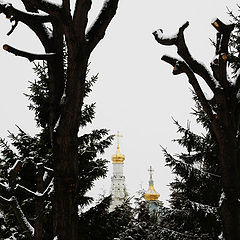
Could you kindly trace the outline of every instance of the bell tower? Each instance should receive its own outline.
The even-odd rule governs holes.
[[[116,155],[115,153],[112,157],[113,170],[113,174],[111,178],[111,190],[112,200],[109,211],[113,211],[114,210],[116,206],[118,206],[122,204],[126,198],[127,195],[126,190],[125,181],[125,177],[123,173],[123,169],[125,158],[124,154],[121,154],[119,144],[120,137],[122,137],[123,136],[119,134],[119,132],[117,132],[117,134],[115,136],[117,139],[117,146]]]

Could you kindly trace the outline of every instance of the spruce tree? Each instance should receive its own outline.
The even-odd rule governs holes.
[[[47,85],[49,80],[48,77],[46,63],[35,63],[34,69],[38,79],[30,83],[30,94],[26,95],[30,101],[29,109],[34,111],[36,123],[39,128],[39,133],[32,137],[19,127],[17,134],[9,134],[11,145],[4,139],[0,139],[1,154],[0,163],[0,188],[1,192],[0,205],[1,213],[0,218],[1,224],[0,238],[5,239],[13,236],[18,239],[33,239],[27,228],[23,228],[16,217],[16,213],[9,207],[12,204],[5,199],[15,198],[29,225],[33,228],[36,239],[49,239],[53,238],[52,211],[54,207],[52,200],[54,191],[53,186],[53,165],[52,150],[47,121],[48,115],[48,108],[49,94]],[[111,144],[112,136],[109,137],[107,129],[98,129],[78,137],[78,145],[79,183],[77,187],[78,192],[76,201],[78,206],[82,207],[90,203],[93,199],[87,196],[87,192],[91,189],[95,180],[105,176],[107,171],[106,163],[105,159],[99,158],[99,154],[103,154],[105,149]],[[82,128],[91,123],[94,117],[95,104],[85,104],[81,116],[81,126]],[[91,88],[98,76],[97,75],[92,77],[87,81],[85,93],[85,98],[90,94]],[[10,177],[11,169],[17,169],[14,179]],[[13,166],[20,162],[18,169]],[[14,184],[12,188],[10,184]]]
[[[192,132],[189,125],[185,128],[180,125],[177,121],[173,121],[177,127],[181,137],[173,140],[185,149],[179,154],[172,155],[163,149],[166,162],[166,165],[170,167],[175,175],[174,181],[170,183],[171,193],[169,202],[171,208],[167,210],[163,216],[162,225],[170,230],[178,232],[175,239],[181,239],[181,233],[187,239],[217,239],[221,234],[222,228],[219,213],[219,200],[221,196],[221,192],[222,186],[219,159],[219,151],[215,136],[207,117],[195,97],[196,107],[193,113],[196,117],[197,122],[203,126],[205,133],[200,135]],[[172,231],[168,231],[170,236]]]

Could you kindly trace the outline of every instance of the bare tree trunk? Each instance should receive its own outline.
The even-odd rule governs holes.
[[[239,200],[240,192],[239,194],[240,188],[240,176],[239,165],[238,160],[239,162],[239,156],[237,153],[238,148],[235,141],[230,140],[235,138],[233,136],[229,139],[227,135],[231,134],[228,132],[222,142],[219,142],[220,156],[222,173],[223,185],[223,193],[220,202],[220,214],[222,218],[223,225],[224,235],[226,239],[235,240],[239,239],[240,235],[240,207]]]
[[[54,137],[54,187],[55,191],[54,202],[54,232],[58,235],[59,239],[78,239],[78,216],[77,191],[79,171],[78,170],[78,146],[77,137],[80,121],[81,108],[83,104],[84,90],[84,86],[86,74],[88,58],[85,58],[85,63],[84,60],[72,62],[70,69],[76,69],[71,71],[71,81],[76,84],[69,85],[69,88],[66,89],[67,93],[71,95],[71,98],[66,97],[66,101],[63,107],[64,109],[62,113],[58,128]]]
[[[220,153],[220,164],[222,173],[223,191],[220,201],[220,211],[223,224],[223,229],[224,237],[228,240],[240,240],[240,176],[240,145],[239,136],[240,106],[238,96],[240,88],[240,74],[236,80],[236,84],[232,84],[228,79],[227,72],[228,50],[228,44],[231,33],[234,27],[232,24],[226,25],[216,18],[211,24],[217,29],[216,54],[214,59],[210,65],[212,70],[212,74],[204,65],[192,57],[185,42],[184,34],[184,30],[188,27],[189,23],[187,22],[180,28],[177,34],[170,38],[165,36],[162,30],[158,30],[153,33],[156,40],[163,45],[176,45],[178,54],[183,60],[174,58],[164,55],[161,59],[173,66],[173,75],[185,73],[187,76],[203,109],[207,115],[217,139]],[[196,75],[200,76],[205,82],[213,93],[214,97],[210,100],[207,99],[200,85]]]
[[[27,58],[31,61],[36,60],[47,60],[49,80],[48,84],[49,90],[49,113],[48,126],[50,131],[54,162],[54,189],[53,210],[54,214],[53,221],[53,231],[58,240],[78,240],[78,219],[77,188],[79,176],[78,167],[78,134],[80,123],[85,87],[87,66],[90,54],[104,36],[107,28],[114,16],[117,9],[119,0],[105,0],[103,6],[96,19],[88,30],[86,29],[88,21],[88,13],[91,8],[91,0],[76,0],[75,7],[71,13],[69,0],[65,0],[59,5],[47,0],[43,1],[35,0],[21,0],[25,7],[26,11],[20,11],[16,9],[10,4],[0,2],[0,12],[17,22],[21,22],[27,25],[37,36],[45,49],[46,54],[35,54],[22,51],[5,44],[5,50],[20,56]],[[66,43],[67,65],[67,72],[65,72],[63,59],[64,39]],[[50,23],[52,27],[51,31],[44,23]],[[64,106],[61,106],[61,99],[65,97]],[[11,30],[9,34],[13,32],[16,25]],[[42,10],[46,15],[39,14]]]

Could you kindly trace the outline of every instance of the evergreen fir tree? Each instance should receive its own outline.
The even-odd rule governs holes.
[[[186,239],[218,239],[218,237],[221,233],[221,223],[219,213],[219,200],[221,196],[222,182],[221,182],[218,153],[218,147],[215,136],[211,128],[206,116],[195,98],[197,105],[196,109],[194,111],[194,115],[196,115],[197,122],[205,128],[206,133],[201,135],[196,134],[191,131],[189,126],[186,128],[182,127],[176,120],[174,122],[182,136],[183,137],[173,140],[187,150],[174,156],[170,154],[163,148],[166,162],[176,176],[174,181],[170,185],[172,193],[171,192],[170,205],[171,209],[167,209],[163,215],[161,222],[163,227],[176,232],[175,234],[176,238],[171,239],[181,239],[185,236]],[[171,235],[173,233],[169,230],[167,234]]]
[[[18,127],[18,133],[9,135],[11,142],[11,146],[5,139],[0,139],[0,144],[2,157],[0,159],[0,184],[1,198],[0,207],[1,211],[0,220],[1,224],[0,239],[6,239],[12,236],[18,239],[25,239],[30,238],[17,222],[16,217],[11,209],[6,205],[7,203],[4,198],[8,199],[12,197],[16,198],[27,220],[35,229],[35,233],[39,234],[42,239],[49,239],[53,238],[52,220],[52,195],[53,187],[52,152],[48,124],[48,108],[49,94],[47,85],[48,79],[46,64],[43,61],[43,64],[35,63],[35,71],[38,77],[35,81],[30,83],[30,89],[31,93],[27,96],[31,102],[29,108],[35,112],[35,118],[37,125],[40,129],[39,133],[32,137]],[[87,191],[91,189],[95,180],[105,176],[107,171],[106,160],[99,158],[99,154],[102,154],[107,147],[111,144],[112,136],[108,136],[108,131],[105,129],[99,129],[78,137],[79,145],[78,157],[79,161],[79,181],[77,202],[80,207],[90,203],[93,199],[87,196]],[[94,115],[95,103],[84,107],[81,117],[81,128],[92,122]],[[21,164],[14,180],[14,187],[9,192],[10,179],[9,174],[10,170],[18,160]],[[97,75],[91,78],[87,83],[85,97],[91,92],[91,87],[97,79]],[[38,193],[40,193],[46,190],[46,196],[39,198]],[[108,207],[103,204],[106,210]]]
[[[130,220],[126,226],[124,226],[123,230],[116,239],[121,240],[141,240],[143,239],[148,240],[152,240],[159,239],[158,236],[158,227],[161,214],[163,208],[161,202],[159,202],[159,208],[153,212],[149,208],[147,203],[144,198],[144,194],[143,191],[138,191],[139,196],[135,198],[135,205],[132,209],[131,219]]]
[[[79,240],[97,240],[101,239],[108,240],[112,240],[117,237],[123,232],[125,231],[126,227],[133,217],[132,209],[128,200],[127,200],[121,205],[116,207],[113,211],[109,212],[108,210],[110,205],[111,199],[111,195],[102,199],[97,205],[88,211],[80,215],[80,221],[81,227],[79,235],[81,236]]]

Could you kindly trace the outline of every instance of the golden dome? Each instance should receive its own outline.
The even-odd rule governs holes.
[[[144,195],[145,200],[150,201],[158,201],[158,199],[160,196],[160,194],[156,192],[156,191],[153,186],[149,186],[149,189],[148,190]]]
[[[155,190],[152,177],[152,173],[153,171],[151,165],[149,170],[148,170],[150,173],[149,187],[147,192],[144,195],[145,200],[148,201],[158,201],[158,199],[160,196],[160,194]]]
[[[125,159],[125,155],[121,154],[119,149],[119,145],[117,145],[117,149],[116,154],[115,153],[112,157],[112,162],[115,163],[123,163]]]

